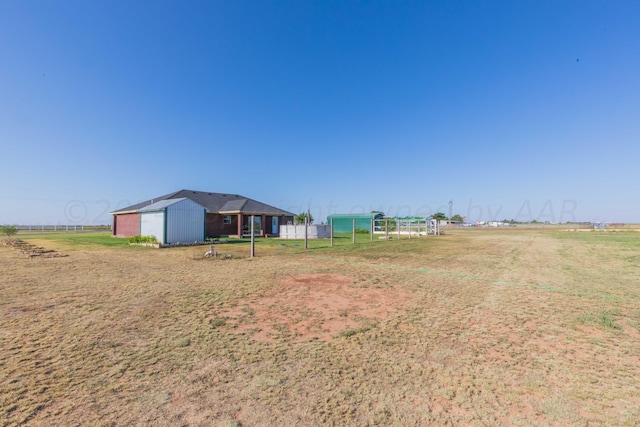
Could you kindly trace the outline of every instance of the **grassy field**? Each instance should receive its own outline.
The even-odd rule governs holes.
[[[127,242],[98,233],[17,236],[37,245],[66,254],[64,258],[28,259],[12,248],[0,245],[0,425],[309,426],[317,425],[400,426],[444,425],[511,426],[568,425],[640,425],[640,233],[633,231],[605,232],[571,232],[555,230],[501,230],[459,229],[439,237],[369,242],[369,235],[359,235],[358,245],[350,245],[350,236],[340,236],[332,249],[327,241],[312,241],[307,252],[300,241],[259,240],[252,260],[247,240],[215,245],[223,257],[203,258],[208,246],[159,249],[128,246]]]

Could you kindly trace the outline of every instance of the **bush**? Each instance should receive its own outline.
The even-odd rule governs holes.
[[[370,232],[369,230],[356,228],[355,231],[356,234],[369,234]]]
[[[139,244],[142,243],[151,243],[153,244],[158,243],[157,239],[153,236],[149,236],[135,235],[137,236],[133,236],[128,239],[129,243]]]
[[[13,225],[3,225],[5,226],[0,226],[0,232],[1,234],[5,234],[8,238],[10,238],[15,235],[18,231],[17,226]]]

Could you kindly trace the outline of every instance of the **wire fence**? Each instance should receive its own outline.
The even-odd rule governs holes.
[[[328,225],[330,232],[331,245],[352,244],[385,240],[416,239],[440,234],[440,229],[438,221],[430,218],[428,219],[412,217],[410,218],[391,218],[373,219],[365,221],[361,219],[353,219],[347,222],[342,219],[340,223],[340,227],[335,228],[331,221]]]

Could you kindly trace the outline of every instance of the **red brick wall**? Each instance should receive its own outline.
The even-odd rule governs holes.
[[[218,214],[208,213],[206,217],[206,237],[218,237],[222,235],[238,235],[238,215],[236,214],[231,215],[231,224],[223,224],[224,215]],[[261,224],[264,231],[272,236],[272,227],[271,216],[262,216]],[[292,216],[285,216],[283,217],[279,217],[279,225],[283,225],[290,221],[294,221]],[[249,224],[249,216],[244,216],[244,225]]]
[[[222,235],[237,235],[237,215],[231,215],[231,224],[224,224],[224,215],[212,213],[208,213],[206,216],[206,237],[218,237]]]
[[[120,214],[114,216],[114,220],[113,235],[119,237],[129,237],[141,234],[140,233],[140,214],[136,213],[132,213],[130,214]]]

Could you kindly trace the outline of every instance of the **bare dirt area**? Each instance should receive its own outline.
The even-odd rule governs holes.
[[[527,230],[465,230],[438,237],[362,244],[357,247],[288,252],[278,246],[259,248],[259,258],[238,258],[239,245],[217,248],[235,258],[202,258],[203,248],[141,249],[61,246],[54,240],[32,242],[69,255],[65,257],[29,259],[12,248],[0,245],[0,425],[137,425],[254,426],[365,425],[636,426],[640,417],[640,247],[636,232],[598,233]]]
[[[385,288],[358,285],[354,277],[342,274],[307,274],[290,275],[280,279],[267,297],[241,300],[237,308],[223,314],[237,333],[250,333],[254,339],[271,342],[281,334],[293,336],[295,341],[314,339],[330,341],[339,334],[348,335],[370,327],[392,315],[402,313],[402,304],[411,298],[411,293]]]

